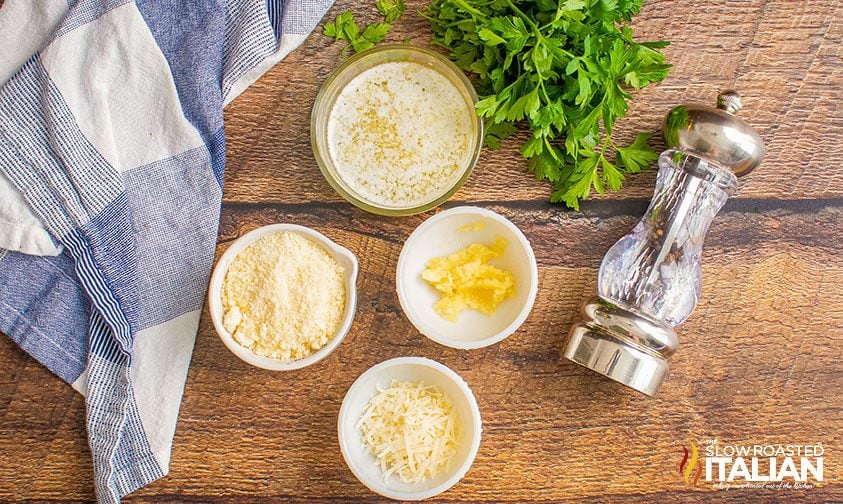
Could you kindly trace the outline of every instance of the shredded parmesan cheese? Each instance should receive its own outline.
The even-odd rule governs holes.
[[[393,381],[389,388],[382,389],[372,398],[357,425],[361,432],[364,446],[379,462],[385,480],[395,473],[403,482],[418,483],[434,477],[448,468],[458,446],[457,438],[459,426],[458,417],[451,399],[434,386],[426,386],[422,383],[402,382]]]
[[[256,354],[280,360],[301,359],[322,348],[332,338],[341,324],[345,308],[344,268],[321,246],[298,233],[283,232],[265,235],[239,253],[229,267],[222,287],[223,325],[236,341]]]

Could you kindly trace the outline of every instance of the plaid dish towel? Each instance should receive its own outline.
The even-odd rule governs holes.
[[[167,474],[178,412],[215,249],[225,161],[223,107],[306,38],[327,10],[333,0],[6,0],[0,12],[0,195],[0,329],[45,366],[86,396],[88,438],[94,461],[96,493],[100,502],[119,502],[124,495]]]

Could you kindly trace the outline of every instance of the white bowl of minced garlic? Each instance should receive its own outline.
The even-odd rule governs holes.
[[[538,273],[536,259],[529,241],[517,226],[500,214],[479,207],[461,206],[440,212],[429,218],[416,228],[405,243],[399,257],[396,275],[396,289],[402,310],[419,332],[436,342],[456,349],[476,349],[500,342],[515,332],[526,320],[534,304],[538,287]]]
[[[273,224],[256,229],[237,239],[224,253],[215,267],[209,285],[209,303],[211,319],[218,335],[229,350],[245,362],[268,370],[291,370],[303,368],[326,357],[340,344],[350,329],[356,309],[356,284],[358,272],[358,260],[352,252],[312,229],[292,224]]]

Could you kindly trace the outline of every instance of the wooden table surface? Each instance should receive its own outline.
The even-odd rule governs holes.
[[[466,204],[488,207],[510,218],[531,240],[538,260],[540,287],[534,310],[521,329],[502,343],[473,352],[449,349],[425,339],[403,317],[394,289],[394,270],[403,241],[430,213],[406,218],[381,218],[354,208],[333,191],[319,173],[309,145],[309,111],[320,85],[343,58],[318,32],[235,101],[227,110],[228,164],[217,254],[241,234],[266,223],[290,222],[313,227],[357,253],[361,264],[358,312],[349,336],[336,352],[320,364],[293,373],[268,372],[246,365],[222,346],[205,312],[201,321],[174,442],[170,475],[127,498],[127,502],[280,500],[301,502],[380,501],[357,481],[341,459],[336,434],[336,419],[342,398],[353,380],[370,366],[391,357],[416,355],[437,359],[462,375],[474,390],[482,412],[484,433],[478,456],[464,480],[435,500],[444,502],[681,501],[843,501],[843,249],[843,115],[842,7],[839,1],[648,1],[635,23],[641,38],[666,38],[674,43],[665,50],[674,66],[669,79],[638,94],[620,130],[628,134],[657,127],[669,107],[687,101],[712,102],[720,89],[736,88],[745,96],[742,116],[758,130],[768,146],[765,162],[746,180],[715,221],[705,242],[702,298],[694,314],[679,328],[681,347],[670,360],[671,376],[656,399],[646,398],[560,358],[560,350],[581,302],[594,292],[600,258],[643,214],[654,185],[654,171],[633,176],[621,192],[587,202],[578,214],[547,203],[549,189],[527,174],[515,140],[498,152],[485,151],[472,178],[445,207]],[[0,500],[23,498],[65,501],[93,499],[91,460],[85,437],[83,398],[4,338],[0,342]],[[724,444],[777,443],[824,444],[825,480],[809,490],[715,490],[709,485],[688,486],[677,472],[684,444],[712,437]],[[424,4],[415,0],[388,39],[429,46],[428,24],[412,13]],[[329,16],[351,7],[375,20],[372,2],[340,0]]]

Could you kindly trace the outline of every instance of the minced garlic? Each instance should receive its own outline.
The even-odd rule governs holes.
[[[488,261],[502,255],[508,243],[504,238],[498,238],[491,247],[477,243],[448,256],[435,258],[427,262],[427,268],[422,274],[422,278],[443,295],[433,308],[446,320],[455,321],[460,312],[469,307],[487,315],[492,315],[501,303],[515,294],[515,282],[513,274],[491,265]]]
[[[484,229],[486,224],[484,221],[478,221],[466,224],[458,228],[458,231],[463,232],[469,232],[478,231]]]
[[[324,346],[336,332],[341,324],[345,308],[344,268],[322,247],[301,234],[288,232],[266,234],[239,253],[229,267],[222,287],[223,325],[237,342],[258,355],[281,360],[288,360],[306,357]]]
[[[394,473],[404,482],[419,483],[434,477],[448,468],[457,450],[459,427],[458,416],[451,398],[434,386],[426,386],[422,383],[402,382],[393,381],[388,389],[378,389],[379,393],[371,399],[357,425],[361,432],[364,447],[378,460],[385,480]]]
[[[366,70],[350,81],[341,91],[331,109],[328,126],[328,141],[330,156],[341,179],[363,199],[382,207],[404,208],[425,204],[442,195],[455,185],[471,158],[474,132],[474,109],[454,83],[438,71],[418,63],[406,61],[384,63]]]

